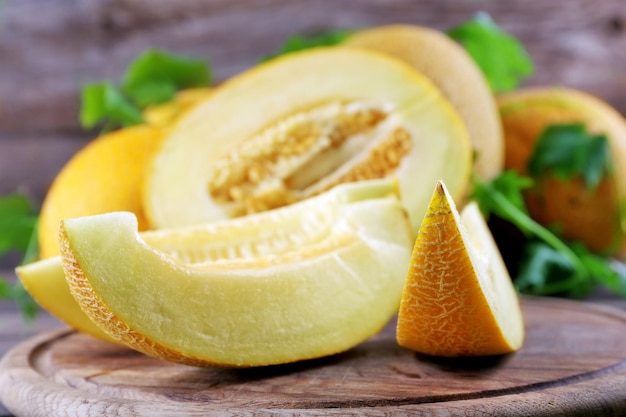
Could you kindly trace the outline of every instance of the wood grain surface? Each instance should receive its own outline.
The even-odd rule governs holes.
[[[380,334],[346,353],[322,359],[280,366],[246,369],[198,368],[163,362],[121,347],[66,330],[44,333],[17,346],[0,363],[0,397],[7,408],[19,416],[53,416],[218,415],[281,416],[344,415],[392,416],[396,415],[461,416],[583,416],[625,415],[626,409],[626,313],[613,308],[547,298],[543,299],[525,299],[523,304],[527,327],[527,339],[522,349],[513,355],[467,359],[446,359],[421,356],[399,347],[395,342],[393,322]]]
[[[506,30],[523,41],[536,64],[536,73],[526,84],[563,85],[579,88],[598,95],[626,114],[626,3],[622,0],[518,0],[496,1],[457,0],[338,0],[334,1],[312,0],[176,0],[22,0],[3,3],[0,14],[0,194],[21,190],[40,202],[53,176],[77,149],[97,133],[81,131],[78,120],[80,86],[85,82],[107,80],[118,81],[129,61],[150,46],[181,54],[209,59],[217,80],[222,80],[255,64],[260,57],[277,49],[288,35],[313,33],[339,28],[358,28],[398,22],[416,24],[444,30],[465,21],[480,11],[487,12]]]

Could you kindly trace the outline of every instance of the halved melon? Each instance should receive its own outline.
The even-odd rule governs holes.
[[[290,54],[258,66],[224,83],[210,96],[182,119],[164,141],[147,172],[144,190],[144,205],[151,224],[158,228],[170,227],[236,217],[291,204],[318,194],[340,183],[393,176],[398,176],[403,202],[407,205],[414,231],[418,228],[430,197],[427,185],[443,178],[455,196],[460,197],[466,190],[471,169],[471,147],[465,126],[454,109],[430,81],[407,64],[380,53],[358,49],[330,47]]]
[[[345,46],[365,48],[382,52],[406,62],[430,79],[441,91],[457,110],[467,126],[475,153],[474,172],[483,179],[491,179],[501,172],[504,162],[504,142],[501,123],[494,96],[481,70],[464,48],[440,31],[420,26],[401,24],[395,24],[367,29],[357,32],[341,44]]]
[[[505,166],[523,174],[527,174],[527,164],[536,142],[549,125],[579,123],[584,125],[590,133],[606,135],[609,141],[614,171],[593,190],[588,190],[582,178],[576,178],[566,181],[549,177],[542,180],[537,189],[531,190],[525,194],[526,203],[533,218],[545,225],[557,225],[565,237],[585,242],[589,248],[599,252],[626,254],[626,122],[617,110],[598,98],[580,90],[560,87],[532,87],[501,95],[498,99],[506,140],[506,153]]]
[[[217,232],[203,232],[194,228],[186,251],[198,250],[209,254],[218,246],[220,256],[201,256],[207,262],[183,262],[171,256],[176,250],[161,250],[147,244],[149,234],[139,235],[133,214],[120,212],[66,220],[62,223],[63,264],[70,289],[84,312],[110,336],[141,352],[163,359],[195,365],[253,366],[283,363],[333,354],[350,348],[379,331],[397,310],[409,260],[412,238],[406,212],[396,196],[371,198],[370,182],[342,185],[322,195],[291,206],[222,223]],[[226,244],[229,234],[237,237]],[[175,246],[177,239],[165,239]]]

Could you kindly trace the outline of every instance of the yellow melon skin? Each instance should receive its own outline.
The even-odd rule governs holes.
[[[498,101],[504,128],[506,144],[505,167],[526,175],[528,161],[537,140],[545,129],[552,124],[582,123],[590,133],[607,135],[615,172],[603,180],[595,190],[589,191],[580,177],[565,181],[549,178],[541,181],[539,192],[529,191],[524,196],[531,216],[544,225],[557,225],[565,238],[583,241],[589,248],[597,252],[626,254],[626,243],[624,239],[626,231],[626,122],[617,111],[601,100],[585,92],[569,88],[555,87],[532,87],[499,96]]]
[[[39,306],[64,323],[77,330],[96,338],[110,342],[116,342],[116,340],[107,335],[84,314],[74,299],[65,280],[65,276],[62,266],[60,256],[55,256],[25,265],[16,268],[16,274],[32,298],[36,301]]]
[[[482,356],[503,354],[516,351],[521,347],[524,339],[524,322],[518,298],[509,275],[486,223],[475,202],[469,204],[459,213],[444,184],[440,182],[437,186],[415,242],[411,262],[401,300],[396,333],[398,343],[402,346],[428,355],[448,357]]]
[[[163,359],[193,365],[214,365],[244,367],[285,363],[333,354],[351,348],[379,331],[396,312],[409,259],[412,238],[405,210],[396,197],[367,198],[367,193],[347,191],[343,185],[328,192],[348,196],[337,204],[329,204],[325,194],[284,208],[245,217],[241,221],[258,221],[286,210],[308,213],[301,207],[320,206],[319,215],[329,217],[311,230],[306,222],[299,224],[305,233],[313,233],[312,237],[282,253],[236,259],[220,259],[200,264],[183,263],[146,244],[137,233],[136,219],[129,213],[115,213],[65,220],[62,227],[63,265],[72,294],[85,313],[110,336],[141,352]],[[321,225],[323,231],[320,236],[316,231]],[[345,185],[360,187],[366,183]]]
[[[70,159],[61,170],[52,183],[43,202],[40,214],[38,233],[40,257],[45,259],[59,254],[58,239],[59,223],[61,219],[102,213],[119,210],[131,211],[137,215],[141,231],[149,227],[144,215],[141,193],[145,165],[152,156],[163,136],[160,128],[148,126],[134,126],[105,134],[90,142]]]
[[[467,189],[472,166],[472,150],[467,131],[455,109],[429,80],[406,63],[377,52],[354,48],[334,47],[315,49],[287,55],[257,66],[223,83],[205,100],[184,116],[169,133],[148,168],[143,194],[147,216],[155,227],[164,228],[231,218],[281,206],[311,197],[340,183],[394,176],[399,180],[403,202],[407,207],[415,232],[427,207],[430,194],[422,185],[444,178],[454,196],[463,196]],[[352,123],[333,127],[335,111],[353,115],[370,105],[384,115],[383,120],[368,126],[369,114],[354,118],[354,122],[371,128],[351,134]],[[337,145],[332,141],[345,134],[351,138]],[[240,172],[233,166],[247,163]],[[402,135],[395,135],[395,127],[400,127]]]
[[[504,166],[504,139],[496,101],[483,74],[470,55],[458,44],[440,31],[420,26],[401,24],[396,24],[370,28],[357,32],[342,43],[343,46],[365,48],[385,53],[408,63],[431,80],[457,110],[467,127],[475,154],[473,170],[478,177],[488,180],[498,175]]]

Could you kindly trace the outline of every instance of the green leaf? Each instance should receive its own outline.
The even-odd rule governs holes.
[[[25,196],[18,194],[14,194],[0,197],[0,258],[9,251],[14,251],[25,252],[29,246],[37,221],[37,217],[30,202]]]
[[[24,321],[29,322],[35,318],[39,310],[39,305],[35,302],[19,280],[12,284],[6,279],[0,276],[0,299],[10,299],[16,302]]]
[[[575,253],[571,250],[567,244],[551,231],[535,221],[529,214],[523,201],[521,194],[522,187],[527,187],[529,183],[513,171],[506,171],[490,181],[483,181],[475,178],[471,195],[477,202],[486,218],[492,213],[511,223],[529,238],[534,237],[547,244],[554,249],[561,252],[577,270],[581,270],[583,266]]]
[[[33,261],[38,257],[37,227],[38,217],[35,213],[31,203],[25,196],[18,194],[0,197],[0,258],[9,251],[17,251],[25,254],[22,260],[23,264]],[[23,287],[20,281],[12,285],[7,280],[0,277],[0,299],[13,299],[18,305],[25,320],[33,320],[38,310],[38,306]]]
[[[471,196],[478,203],[482,213],[487,217],[491,212],[503,218],[508,217],[507,213],[502,204],[498,202],[499,196],[505,200],[525,216],[530,217],[524,202],[523,191],[532,187],[534,181],[527,177],[521,176],[516,172],[511,170],[504,171],[490,182],[484,182],[474,178],[473,190]]]
[[[491,186],[493,189],[500,193],[510,202],[521,211],[528,215],[528,212],[524,202],[523,191],[532,187],[533,183],[532,179],[519,175],[515,170],[505,170],[492,181]],[[484,202],[487,199],[483,198]]]
[[[143,122],[143,117],[140,110],[125,97],[119,89],[109,82],[86,84],[82,89],[81,94],[82,103],[80,115],[81,124],[84,128],[89,129],[94,127],[99,124],[104,124],[108,130],[121,126],[129,126],[139,124]]]
[[[520,262],[518,274],[513,278],[518,291],[538,295],[554,295],[581,298],[587,295],[598,285],[605,286],[616,294],[626,297],[626,276],[620,273],[611,265],[611,261],[606,257],[592,253],[582,242],[568,242],[530,217],[523,201],[521,192],[532,184],[532,180],[511,171],[505,171],[491,181],[484,181],[474,178],[472,196],[478,203],[486,217],[493,214],[509,222],[526,235],[526,240],[523,245],[523,255]]]
[[[605,135],[594,135],[587,132],[583,124],[549,125],[542,133],[536,142],[527,166],[529,174],[538,180],[549,173],[560,180],[567,180],[579,176],[583,178],[588,189],[594,190],[602,179],[612,172],[610,150],[608,140]]]
[[[157,104],[169,101],[173,98],[178,90],[174,84],[168,83],[150,82],[146,82],[135,87],[129,94],[141,109],[151,104]]]
[[[11,298],[14,299],[20,310],[22,316],[24,320],[28,322],[33,320],[36,316],[39,310],[39,305],[34,301],[30,295],[23,286],[19,279],[11,288]]]
[[[484,74],[493,92],[502,92],[515,89],[523,80],[531,76],[534,71],[534,65],[524,46],[515,38],[504,31],[485,13],[479,13],[472,19],[451,29],[447,32],[450,37],[460,43],[473,58]]]
[[[136,58],[129,66],[124,74],[121,88],[110,82],[106,82],[87,84],[83,87],[81,94],[82,104],[80,114],[81,125],[88,130],[99,124],[104,125],[105,130],[134,125],[144,123],[141,109],[149,105],[162,103],[172,99],[177,91],[181,89],[205,86],[211,83],[211,73],[207,63],[200,60],[182,58],[159,50],[149,49]]]
[[[519,291],[536,295],[551,295],[566,296],[572,298],[582,298],[588,295],[599,285],[604,285],[617,295],[626,296],[626,277],[615,269],[608,258],[593,253],[581,242],[570,242],[570,247],[581,262],[582,268],[577,268],[560,252],[541,242],[532,242],[526,245],[522,266],[515,282]]]
[[[5,279],[1,277],[0,278],[0,299],[6,299],[11,298],[12,293],[11,290],[11,284]]]
[[[532,241],[524,246],[524,253],[518,275],[515,279],[516,288],[521,292],[536,295],[554,295],[567,296],[573,298],[581,298],[590,293],[594,287],[593,279],[585,268],[577,268],[564,253],[540,241]]]
[[[266,56],[261,59],[262,62],[272,59],[276,57],[294,52],[317,47],[326,46],[331,46],[339,44],[354,32],[349,30],[337,30],[324,33],[306,36],[302,35],[292,35],[287,38],[282,46],[276,52]]]
[[[124,75],[121,88],[138,106],[142,108],[152,104],[158,104],[171,100],[179,89],[208,86],[211,82],[212,75],[207,62],[201,60],[184,58],[154,49],[149,49],[136,58],[129,66]]]
[[[605,256],[599,255],[592,252],[581,242],[574,242],[570,245],[577,254],[584,264],[589,275],[596,285],[604,285],[614,293],[621,296],[626,297],[626,275],[620,272],[613,266],[613,262]]]

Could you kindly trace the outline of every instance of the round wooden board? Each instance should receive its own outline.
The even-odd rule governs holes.
[[[0,361],[0,398],[9,410],[19,416],[241,415],[252,416],[279,415],[358,415],[377,416],[404,415],[575,416],[625,415],[626,408],[626,313],[620,310],[571,301],[538,298],[522,300],[528,332],[524,347],[513,355],[467,359],[445,359],[422,356],[399,347],[394,340],[394,322],[378,335],[347,352],[331,357],[287,365],[247,369],[198,368],[168,363],[68,330],[42,334],[15,347]]]

